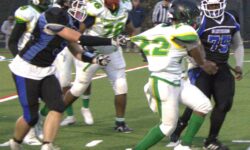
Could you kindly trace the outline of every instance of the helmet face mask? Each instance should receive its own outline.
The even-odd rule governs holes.
[[[202,0],[201,3],[201,10],[204,12],[205,16],[206,16],[210,18],[218,18],[225,14],[224,13],[226,6],[226,0]]]
[[[71,3],[71,7],[68,9],[68,13],[74,18],[80,22],[82,22],[86,19],[87,15],[86,8],[86,4],[85,0],[75,0]]]

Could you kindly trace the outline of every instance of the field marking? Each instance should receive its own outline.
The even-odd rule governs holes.
[[[0,103],[13,100],[18,98],[19,97],[15,94],[11,94],[13,95],[5,96],[0,98]],[[124,72],[127,72],[125,73],[130,72],[146,68],[148,66],[146,65],[138,67],[137,67],[129,69],[128,69]],[[106,73],[105,75],[97,76],[98,77],[93,77],[92,80],[95,80],[107,77]]]
[[[90,142],[85,145],[85,147],[94,147],[103,142],[103,140],[94,140]]]
[[[232,143],[250,143],[250,140],[232,140]]]

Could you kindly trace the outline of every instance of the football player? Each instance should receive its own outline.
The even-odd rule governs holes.
[[[91,51],[96,51],[102,54],[106,54],[110,57],[111,61],[107,66],[94,65],[87,63],[83,63],[77,60],[76,71],[76,77],[73,85],[66,95],[66,101],[71,103],[79,97],[86,90],[90,83],[92,78],[95,74],[98,69],[103,69],[107,75],[112,85],[115,95],[115,100],[114,100],[116,112],[115,125],[116,125],[114,129],[120,132],[128,132],[133,131],[125,124],[125,116],[127,93],[127,84],[125,70],[126,65],[123,57],[122,50],[120,46],[96,46],[94,47],[87,47],[85,48]],[[132,9],[132,5],[130,0],[97,0],[93,1],[88,1],[86,4],[87,17],[81,26],[81,30],[84,31],[83,35],[93,35],[101,37],[117,37],[123,30],[126,24],[128,16],[128,12]],[[84,111],[85,107],[81,109]],[[75,18],[78,19],[77,15]]]
[[[103,45],[113,45],[118,46],[120,40],[125,41],[121,39],[117,40],[109,38],[103,38],[90,36],[86,36],[72,29],[73,27],[72,20],[67,12],[70,5],[70,0],[57,0],[57,4],[40,15],[33,31],[32,36],[21,51],[16,56],[9,66],[13,76],[19,98],[20,105],[22,106],[23,111],[23,115],[17,119],[13,138],[10,141],[10,146],[11,150],[21,150],[21,144],[25,136],[32,126],[34,126],[37,122],[39,117],[38,112],[39,105],[38,100],[40,98],[44,101],[50,110],[45,120],[43,131],[44,134],[43,143],[41,150],[54,150],[53,142],[56,136],[65,106],[62,96],[61,88],[58,80],[55,76],[55,68],[52,64],[58,53],[62,51],[65,46],[69,46],[72,53],[75,57],[82,61],[86,61],[90,63],[96,63],[100,65],[106,65],[109,61],[108,56],[97,54],[97,55],[84,51],[82,47],[84,46]],[[78,14],[82,14],[82,8],[84,5],[79,4],[77,8],[71,9],[71,11]]]
[[[15,12],[15,14],[16,22],[9,41],[9,48],[13,56],[16,56],[20,50],[24,47],[27,42],[31,37],[31,34],[34,29],[36,23],[38,18],[42,12],[46,10],[51,3],[50,0],[32,0],[30,4],[28,5],[22,6],[18,8]],[[41,142],[36,138],[34,129],[32,128],[29,133],[28,133],[24,139],[24,143],[28,144],[29,145],[41,145]],[[42,134],[37,132],[36,131],[36,135],[41,138],[42,138]]]
[[[235,91],[235,80],[239,80],[243,79],[242,78],[242,70],[244,54],[244,49],[243,44],[240,33],[240,26],[235,19],[229,12],[225,12],[226,4],[226,0],[201,0],[201,8],[203,15],[200,26],[197,31],[205,50],[206,55],[206,59],[210,60],[216,63],[219,68],[218,72],[214,75],[210,75],[203,71],[200,67],[196,67],[190,70],[189,69],[190,78],[195,85],[209,98],[213,97],[215,102],[215,106],[211,114],[210,121],[210,128],[208,136],[204,143],[204,148],[208,150],[228,150],[228,147],[222,144],[217,138],[221,129],[227,114],[230,110],[233,103],[233,99]],[[174,142],[178,141],[181,133],[187,125],[189,119],[192,113],[192,108],[186,108],[183,115],[179,119],[177,127],[175,131],[171,137],[171,141]],[[232,70],[235,70],[235,79],[231,73],[229,64],[228,63],[230,48],[234,50],[234,54],[236,62],[236,67]],[[183,138],[188,138],[186,133]]]
[[[195,113],[192,120],[192,125],[198,131],[204,119],[204,116],[213,108],[208,98],[197,88],[188,82],[182,82],[182,64],[183,58],[189,55],[193,58],[200,67],[209,74],[215,74],[217,70],[217,66],[212,62],[206,60],[200,48],[200,41],[197,33],[191,25],[196,24],[196,20],[200,13],[196,4],[189,0],[174,0],[170,8],[170,12],[172,16],[171,25],[160,24],[130,39],[141,48],[147,56],[148,64],[148,68],[150,72],[150,76],[148,82],[144,87],[144,90],[150,107],[154,112],[158,112],[160,117],[160,123],[153,127],[135,147],[134,150],[147,150],[166,136],[170,136],[174,130],[178,121],[179,103],[182,103],[191,108],[194,109]],[[190,150],[189,146],[181,146],[180,150]]]

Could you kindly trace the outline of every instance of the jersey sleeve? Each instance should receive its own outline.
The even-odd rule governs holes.
[[[15,12],[15,16],[17,24],[18,23],[25,23],[30,21],[30,19],[31,21],[33,17],[32,14],[34,14],[30,11],[30,7],[27,5],[23,6],[22,6],[18,8]]]
[[[86,7],[87,13],[89,16],[97,16],[103,12],[104,10],[104,6],[105,8],[103,1],[99,0],[91,0],[87,1]]]
[[[192,49],[198,45],[199,45],[199,37],[197,33],[194,28],[191,28],[193,27],[186,25],[182,25],[184,26],[179,27],[176,31],[172,38],[175,43],[181,46],[186,48],[188,51]]]

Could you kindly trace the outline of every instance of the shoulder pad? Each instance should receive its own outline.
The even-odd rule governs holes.
[[[105,7],[104,6],[104,1],[102,0],[88,0],[86,6],[87,14],[91,16],[97,16],[103,12]]]
[[[132,9],[132,5],[131,0],[120,0],[120,6],[124,9],[128,11],[131,11]]]
[[[182,24],[178,25],[177,24],[175,32],[173,36],[173,38],[175,38],[182,41],[187,42],[191,42],[196,41],[200,38],[199,37],[197,33],[194,28],[188,25]]]
[[[28,22],[33,18],[34,14],[33,10],[32,10],[33,8],[31,6],[27,5],[23,6],[22,6],[18,8],[15,12],[15,17],[19,20],[21,20],[25,22]]]

